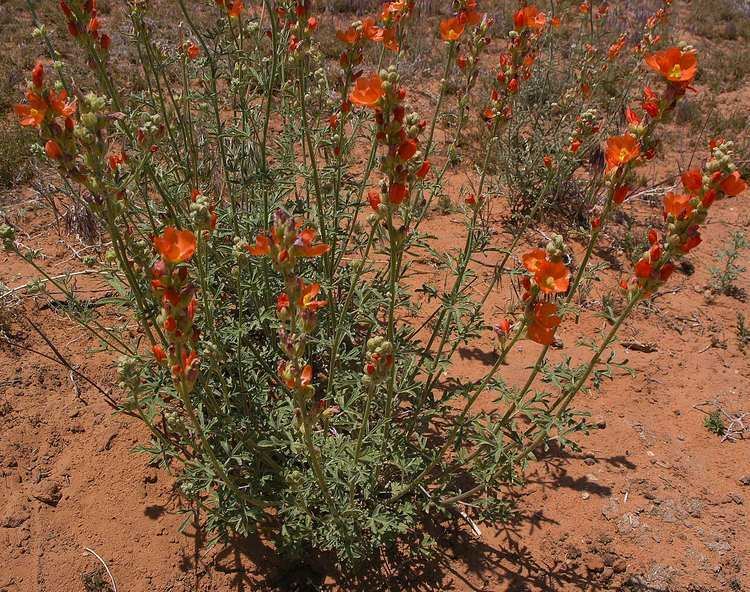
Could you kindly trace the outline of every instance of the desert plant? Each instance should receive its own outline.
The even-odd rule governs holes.
[[[723,419],[721,410],[717,409],[706,415],[704,422],[704,427],[710,432],[717,435],[723,436],[726,430],[726,426]]]
[[[750,327],[748,327],[745,316],[739,312],[737,314],[737,335],[738,343],[740,350],[744,352],[746,347],[750,344]]]
[[[706,167],[683,175],[685,193],[665,195],[663,236],[653,229],[629,279],[621,285],[622,304],[587,359],[552,364],[545,358],[563,321],[579,311],[575,301],[599,268],[590,259],[613,215],[635,188],[637,168],[656,155],[659,124],[670,117],[697,73],[696,53],[688,45],[656,51],[655,27],[667,16],[663,7],[650,18],[626,68],[636,92],[605,85],[624,116],[619,122],[604,121],[585,100],[558,100],[560,130],[540,123],[517,105],[539,82],[540,49],[556,31],[556,21],[530,5],[515,12],[509,34],[498,43],[481,108],[473,108],[474,74],[469,74],[455,107],[445,89],[462,40],[472,37],[487,52],[489,24],[473,0],[459,0],[438,28],[446,57],[433,112],[426,120],[417,112],[399,72],[412,7],[409,2],[387,2],[379,19],[362,19],[337,32],[341,51],[335,68],[322,59],[317,45],[318,19],[308,2],[283,0],[246,10],[241,0],[218,2],[214,22],[199,25],[184,0],[175,0],[188,27],[179,46],[170,51],[156,45],[145,25],[146,3],[131,3],[132,39],[141,57],[146,88],[128,94],[109,71],[111,41],[92,0],[61,0],[62,15],[100,85],[95,92],[83,93],[61,67],[54,82],[42,62],[34,68],[24,103],[16,107],[22,125],[38,131],[39,145],[64,180],[61,190],[91,210],[111,239],[111,249],[96,268],[141,328],[136,340],[77,303],[64,278],[49,276],[6,224],[0,231],[5,248],[23,258],[69,299],[69,312],[109,350],[120,355],[118,409],[144,422],[153,437],[143,448],[175,475],[181,492],[204,512],[206,528],[220,536],[272,529],[281,548],[290,553],[333,551],[342,562],[357,564],[381,550],[407,542],[411,551],[430,548],[419,523],[427,516],[454,516],[458,502],[471,499],[475,519],[495,520],[510,510],[500,487],[522,482],[525,466],[552,436],[564,446],[570,434],[586,426],[570,406],[577,394],[602,382],[620,362],[609,352],[619,330],[639,304],[667,282],[676,258],[700,244],[700,229],[714,201],[740,194],[746,185],[734,168],[731,142],[714,143]],[[462,194],[463,248],[438,250],[422,225],[434,197],[445,194],[445,174],[461,147],[461,123],[479,111],[483,147]],[[587,201],[579,213],[587,247],[572,271],[572,252],[559,234],[540,248],[518,250],[547,200],[575,177]],[[520,148],[539,163],[533,171],[543,188],[528,204],[508,246],[495,245],[486,219],[506,171],[514,169]],[[443,381],[459,347],[492,334],[494,355],[488,369],[478,378]],[[504,362],[522,339],[543,346],[522,387],[503,380]],[[514,291],[506,318],[487,318],[487,300],[507,274]],[[443,287],[426,304],[409,276],[426,260]],[[457,130],[439,135],[437,123],[446,110],[457,108]],[[594,87],[615,68],[600,61],[586,71]],[[488,280],[482,281],[477,267],[484,256],[492,263]],[[623,36],[606,60],[613,63],[627,40]],[[656,80],[644,88],[643,59]],[[480,410],[477,402],[495,392],[495,403]],[[591,35],[593,17],[575,25]],[[548,135],[554,154],[535,145]],[[374,46],[377,63],[363,65]],[[521,185],[511,188],[519,195],[534,195]],[[522,174],[506,178],[524,184]]]
[[[742,232],[736,231],[730,238],[730,245],[724,250],[720,251],[717,255],[717,259],[722,263],[721,267],[713,267],[710,269],[713,289],[720,293],[740,298],[744,297],[743,291],[734,283],[746,269],[746,268],[738,263],[740,259],[742,251],[750,247],[749,243]]]

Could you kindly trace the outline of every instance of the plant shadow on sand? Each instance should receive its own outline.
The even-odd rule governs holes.
[[[247,538],[235,537],[211,556],[209,566],[203,558],[199,534],[192,556],[184,555],[181,567],[185,573],[193,573],[197,591],[202,577],[210,570],[231,575],[232,592],[300,592],[353,590],[387,592],[407,590],[430,592],[440,590],[472,591],[506,590],[510,591],[574,589],[596,591],[608,588],[569,563],[563,555],[548,554],[542,559],[523,542],[527,536],[546,525],[558,523],[541,509],[513,510],[510,518],[492,529],[479,524],[483,536],[477,537],[464,519],[457,514],[455,520],[429,523],[424,520],[422,534],[428,534],[437,542],[431,558],[383,553],[358,575],[343,575],[336,570],[330,557],[312,555],[303,560],[291,561],[279,555],[271,545],[259,537]],[[507,493],[508,501],[514,506],[532,490],[567,489],[604,498],[612,494],[612,489],[586,478],[573,478],[566,469],[569,463],[583,461],[583,455],[552,445],[540,458],[539,468],[526,483],[527,489]],[[634,470],[634,464],[622,456],[596,459],[598,463]],[[648,586],[636,589],[649,592]],[[196,537],[195,530],[187,536]]]

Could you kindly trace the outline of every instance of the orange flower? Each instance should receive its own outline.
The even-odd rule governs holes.
[[[313,228],[308,228],[299,233],[295,242],[296,253],[303,257],[315,257],[323,255],[330,250],[330,245],[324,243],[318,244],[314,244],[311,242],[315,239],[316,232]]]
[[[502,338],[508,335],[512,327],[512,324],[508,318],[502,320],[495,326],[495,330],[498,335]]]
[[[399,50],[399,45],[397,41],[395,28],[386,28],[383,33],[383,37],[382,41],[385,47],[390,50],[396,52]]]
[[[608,54],[608,59],[611,61],[617,58],[625,44],[626,39],[623,37],[609,47]]]
[[[177,324],[175,318],[171,316],[168,316],[164,322],[164,328],[167,332],[171,333],[175,332],[177,328]]]
[[[693,226],[687,230],[687,239],[679,246],[683,253],[688,253],[700,244],[701,244],[702,240],[697,226]]]
[[[161,345],[154,345],[152,349],[153,354],[155,359],[160,363],[165,361],[167,357],[166,353],[164,349]]]
[[[276,306],[277,313],[282,320],[286,320],[288,316],[288,310],[290,305],[290,301],[289,296],[285,293],[278,294]]]
[[[554,342],[554,336],[556,329],[562,321],[556,314],[557,310],[556,304],[550,303],[535,303],[533,311],[533,316],[529,319],[527,329],[527,337],[534,342],[544,345],[552,345]]]
[[[376,108],[381,100],[384,96],[384,91],[382,85],[382,81],[380,77],[376,72],[368,77],[361,77],[356,80],[355,87],[350,94],[349,99],[354,104],[365,107]]]
[[[451,18],[442,20],[440,24],[440,32],[442,40],[449,42],[453,42],[459,39],[464,33],[466,22],[458,16]]]
[[[537,7],[532,5],[521,9],[514,15],[514,24],[517,31],[520,31],[525,28],[536,30],[542,29],[546,23],[546,15],[539,11]]]
[[[703,176],[701,170],[696,169],[685,171],[681,176],[682,183],[686,191],[690,193],[697,194],[700,192],[703,186]]]
[[[630,125],[636,126],[640,124],[642,120],[640,116],[630,107],[626,107],[625,111],[625,115],[626,119]]]
[[[241,14],[244,9],[244,5],[242,0],[234,0],[229,9],[228,14],[230,18],[238,18]]]
[[[630,134],[612,137],[607,140],[606,157],[608,172],[630,162],[639,156],[640,152],[640,147],[636,138]]]
[[[44,67],[42,63],[38,61],[32,70],[32,81],[35,88],[41,88],[43,83],[44,73]]]
[[[566,266],[561,262],[551,262],[547,260],[542,260],[534,276],[536,283],[542,292],[551,294],[567,292],[569,286],[570,272]]]
[[[55,160],[59,160],[63,154],[61,149],[58,143],[55,140],[51,139],[46,142],[45,147],[45,152],[48,158]]]
[[[192,350],[188,355],[183,351],[182,358],[182,367],[183,371],[187,372],[192,368],[196,368],[200,361],[196,352]]]
[[[547,260],[547,254],[545,250],[540,248],[536,248],[522,256],[522,260],[524,265],[529,272],[534,273],[540,270],[542,263]]]
[[[673,47],[650,55],[645,58],[645,62],[650,68],[659,73],[671,84],[681,87],[687,87],[695,78],[697,71],[697,59],[695,53],[687,53],[676,47]]]
[[[369,203],[372,208],[375,212],[379,212],[379,210],[381,203],[380,194],[376,191],[369,191],[367,197]]]
[[[407,139],[399,146],[398,150],[398,154],[401,159],[405,161],[409,160],[416,154],[418,147],[417,141],[413,139]]]
[[[63,90],[58,93],[54,91],[50,91],[48,97],[48,103],[56,114],[62,117],[70,117],[77,111],[77,103],[76,99],[69,101],[67,100],[68,96],[66,91]]]
[[[721,182],[720,187],[722,192],[731,197],[736,196],[743,192],[747,189],[747,184],[741,177],[739,172],[735,171]]]
[[[409,6],[407,2],[403,0],[399,0],[391,2],[385,2],[381,15],[384,22],[399,22],[403,16],[409,15]]]
[[[195,43],[191,41],[188,45],[186,50],[187,55],[190,60],[194,60],[198,58],[200,54],[200,50],[199,46]]]
[[[108,157],[108,165],[111,171],[115,171],[119,166],[123,165],[126,161],[126,155],[122,152],[113,152]]]
[[[170,263],[175,264],[187,261],[191,259],[196,249],[196,237],[192,232],[185,230],[177,230],[173,227],[166,227],[162,236],[155,236],[153,240],[155,247],[165,260]]]
[[[356,28],[350,26],[349,28],[343,31],[336,31],[336,37],[341,41],[346,44],[350,45],[354,45],[358,42],[360,38],[360,34]]]
[[[271,245],[270,241],[268,237],[264,235],[257,235],[255,245],[249,245],[245,248],[251,255],[256,256],[260,256],[269,255],[271,252]]]
[[[424,179],[429,172],[431,168],[431,163],[427,160],[425,160],[415,174],[419,179]]]
[[[27,94],[28,105],[18,104],[13,107],[16,114],[20,119],[20,125],[25,126],[29,126],[40,127],[45,118],[48,108],[46,101],[36,93],[29,91]]]
[[[389,202],[395,205],[398,205],[402,203],[406,197],[408,193],[406,186],[402,184],[398,183],[394,183],[390,185],[388,193],[388,198]]]
[[[645,87],[643,93],[644,99],[641,105],[646,112],[652,117],[657,117],[661,110],[660,102],[658,97],[654,91],[648,87]]]
[[[646,259],[640,259],[634,267],[635,276],[640,279],[648,279],[652,275],[653,269],[650,261]]]
[[[278,372],[280,377],[289,390],[307,386],[312,382],[313,372],[312,368],[309,364],[304,366],[298,377],[295,377],[295,371],[292,365],[286,361],[279,362]]]
[[[476,6],[476,2],[471,9],[467,4],[467,10],[462,11],[461,17],[468,25],[475,26],[481,23],[483,16],[484,15],[475,10]]]
[[[374,19],[368,18],[363,21],[362,26],[363,35],[368,39],[375,42],[379,42],[383,41],[384,32],[382,28],[376,25]]]
[[[614,191],[613,195],[613,199],[614,203],[618,204],[622,204],[625,200],[630,192],[630,187],[624,185],[619,187]]]
[[[685,194],[677,194],[670,192],[664,196],[664,210],[665,216],[673,215],[676,218],[688,217],[694,209],[692,203],[691,205],[692,196]]]
[[[327,301],[316,300],[317,295],[320,293],[320,285],[316,283],[308,285],[303,285],[302,290],[298,304],[302,310],[309,310],[316,312],[327,305]]]

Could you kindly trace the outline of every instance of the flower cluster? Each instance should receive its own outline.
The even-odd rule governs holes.
[[[330,250],[330,246],[324,243],[314,244],[316,230],[309,227],[303,229],[300,223],[291,218],[283,210],[278,210],[274,215],[274,223],[268,234],[260,234],[256,237],[255,244],[246,246],[246,250],[253,256],[270,256],[274,268],[285,276],[293,272],[297,261],[300,258],[321,256]]]
[[[312,384],[313,372],[312,366],[305,361],[308,340],[317,325],[317,317],[319,310],[327,305],[327,301],[318,299],[320,292],[320,285],[316,283],[308,284],[297,274],[296,265],[299,258],[320,256],[328,252],[330,246],[323,243],[314,245],[315,231],[311,228],[305,228],[281,209],[274,213],[274,220],[269,235],[259,234],[254,244],[245,248],[252,256],[270,256],[273,266],[283,276],[284,290],[277,298],[276,313],[281,325],[279,332],[279,341],[286,358],[280,361],[278,368],[279,378],[294,395],[305,426],[310,416],[320,410],[320,406],[310,405],[314,391]]]
[[[459,117],[456,137],[449,149],[449,159],[454,162],[457,158],[456,148],[459,143],[462,129],[468,114],[470,103],[470,95],[479,77],[480,67],[480,57],[483,51],[490,45],[491,38],[489,33],[494,21],[485,14],[481,18],[478,25],[471,27],[471,32],[467,39],[457,49],[456,63],[464,79],[464,85],[458,101]],[[474,3],[474,11],[476,3]]]
[[[495,21],[484,14],[481,18],[477,26],[472,28],[471,35],[465,44],[465,51],[457,56],[456,63],[466,79],[466,87],[464,91],[464,96],[468,95],[468,93],[475,84],[479,73],[479,58],[482,52],[489,44],[491,40],[489,35],[489,31]]]
[[[404,21],[410,16],[414,6],[414,0],[396,0],[385,3],[381,12],[382,28],[382,39],[380,39],[386,48],[397,53],[400,48],[400,38]]]
[[[483,116],[488,125],[492,125],[498,117],[509,119],[512,115],[512,106],[509,99],[519,92],[522,82],[530,78],[533,65],[536,59],[535,49],[540,38],[547,25],[547,19],[545,14],[532,5],[521,8],[514,16],[514,30],[509,32],[510,46],[508,50],[500,55],[498,70],[493,80],[493,87],[491,92],[490,103],[483,111]]]
[[[101,20],[97,12],[96,0],[59,0],[59,6],[65,17],[68,30],[71,36],[75,38],[78,42],[94,51],[97,56],[105,58],[111,45],[111,39],[109,35],[101,31]]]
[[[709,207],[718,199],[737,196],[747,189],[747,184],[742,178],[732,161],[732,146],[730,142],[718,141],[711,144],[711,157],[704,170],[692,169],[682,174],[683,194],[667,193],[664,198],[664,218],[667,224],[667,234],[662,241],[656,230],[651,228],[648,235],[650,247],[639,259],[634,268],[635,276],[630,283],[647,294],[652,293],[669,278],[675,267],[672,261],[676,256],[688,253],[702,242],[699,228],[706,220]]]
[[[215,206],[208,197],[196,189],[194,189],[191,195],[190,214],[195,227],[207,232],[213,231],[216,227],[218,217],[215,210]]]
[[[383,70],[378,74],[358,78],[349,97],[350,102],[355,105],[368,107],[374,110],[377,127],[376,136],[378,143],[388,148],[381,158],[380,167],[385,176],[381,182],[380,192],[371,191],[368,195],[368,200],[375,211],[382,214],[381,203],[397,207],[406,200],[410,193],[410,186],[417,179],[423,179],[429,171],[430,165],[428,161],[424,160],[419,149],[419,137],[426,125],[414,111],[407,115],[404,103],[406,92],[399,84],[399,74],[392,65],[388,70]]]
[[[383,337],[378,336],[371,338],[367,341],[363,377],[363,384],[367,386],[379,384],[387,377],[394,363],[393,350],[392,344]]]
[[[624,135],[610,137],[607,141],[605,155],[610,198],[614,204],[621,204],[632,191],[629,184],[632,180],[634,168],[655,156],[656,143],[652,136],[656,125],[672,112],[677,102],[684,94],[685,90],[695,77],[697,70],[697,59],[693,52],[674,47],[645,57],[645,62],[649,67],[658,71],[667,83],[666,88],[661,97],[649,87],[644,88],[641,106],[643,113],[639,114],[633,107],[626,108],[625,115],[628,125],[628,130]],[[598,226],[599,220],[595,218],[594,225]]]
[[[244,10],[244,4],[243,0],[215,0],[216,5],[224,10],[229,18],[235,19],[239,18]]]
[[[453,17],[442,20],[440,24],[440,35],[443,40],[449,43],[453,43],[457,41],[461,38],[468,27],[475,27],[482,22],[483,16],[477,10],[477,0],[457,0],[455,3],[457,9]]]
[[[663,6],[656,10],[646,21],[645,30],[641,39],[634,49],[637,54],[644,54],[649,51],[661,40],[661,36],[656,31],[657,27],[661,24],[666,21],[669,15],[669,8],[672,4],[672,0],[662,0]]]
[[[568,139],[568,151],[572,154],[577,154],[586,141],[599,132],[600,126],[596,109],[587,109],[577,117],[573,130]]]
[[[368,17],[363,20],[354,22],[346,30],[337,30],[336,35],[339,40],[348,46],[340,57],[340,62],[343,68],[347,64],[357,64],[361,62],[362,43],[366,40],[377,43],[383,43],[384,47],[395,52],[399,51],[399,39],[401,22],[410,15],[413,8],[413,0],[401,0],[392,2],[386,2],[381,12],[382,25],[378,25],[373,17]]]
[[[356,68],[362,63],[364,44],[365,40],[382,41],[383,30],[375,25],[372,17],[361,21],[356,21],[344,30],[337,30],[336,36],[345,46],[339,57],[339,64],[342,70],[342,76],[338,77],[337,84],[341,99],[340,107],[328,118],[329,126],[333,133],[331,139],[335,156],[340,156],[346,117],[351,112],[351,104],[348,96],[351,82],[361,77],[361,72]]]
[[[293,58],[297,56],[303,48],[310,46],[312,33],[318,28],[318,19],[310,14],[310,0],[292,0],[294,1],[280,3],[276,10],[279,21],[285,29],[289,31],[289,36],[288,45],[289,55]]]
[[[90,193],[92,206],[97,209],[108,197],[123,197],[119,170],[125,163],[125,155],[119,150],[114,150],[109,144],[105,133],[110,119],[106,111],[106,100],[92,92],[80,98],[70,99],[66,91],[58,86],[51,88],[45,81],[43,64],[37,63],[32,71],[32,75],[26,95],[28,103],[15,105],[14,109],[22,126],[35,127],[38,131],[40,141],[48,158],[66,175],[85,186]]]
[[[563,261],[565,254],[565,247],[562,237],[556,234],[544,249],[534,249],[522,256],[523,264],[528,273],[522,280],[524,295],[527,337],[531,340],[544,345],[551,345],[554,341],[554,334],[561,320],[557,313],[556,295],[566,293],[570,284],[570,271]]]
[[[15,105],[14,109],[22,126],[33,127],[37,128],[47,156],[52,160],[68,162],[74,158],[75,152],[75,138],[73,133],[76,123],[77,99],[69,99],[66,90],[49,88],[45,83],[43,63],[39,62],[33,68],[31,82],[26,92],[27,103]]]
[[[197,304],[195,297],[195,288],[190,280],[187,268],[184,264],[190,261],[196,251],[196,236],[188,230],[178,230],[173,227],[166,227],[161,235],[154,237],[153,242],[155,248],[161,257],[151,268],[151,286],[154,293],[160,300],[161,311],[158,319],[166,339],[167,349],[158,344],[153,346],[153,355],[159,363],[168,362],[176,387],[188,394],[193,388],[198,375],[200,360],[193,346],[199,336],[193,325]]]

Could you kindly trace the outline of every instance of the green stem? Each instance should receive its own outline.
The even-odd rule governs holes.
[[[436,123],[439,116],[444,98],[451,66],[453,61],[457,44],[454,42],[450,42],[448,54],[441,82],[440,90],[436,107],[430,126],[430,129],[424,151],[425,160],[429,156],[432,145]]]
[[[508,353],[520,338],[527,323],[523,321],[515,334],[499,354],[497,360],[491,369],[471,395],[467,399],[466,403],[461,413],[453,423],[452,429],[443,445],[425,469],[399,492],[390,498],[386,503],[393,503],[414,489],[424,481],[435,466],[439,463],[443,456],[453,444],[466,417],[478,398],[504,362]]]
[[[555,419],[559,420],[575,396],[581,389],[589,377],[594,368],[597,364],[606,348],[612,343],[619,329],[623,323],[629,316],[634,308],[643,297],[643,292],[639,290],[632,295],[628,304],[616,321],[603,341],[601,345],[589,362],[584,373],[578,380],[551,408],[550,412],[557,410],[555,414]],[[549,427],[540,430],[537,436],[521,451],[521,457],[524,458],[542,442],[549,432]]]

